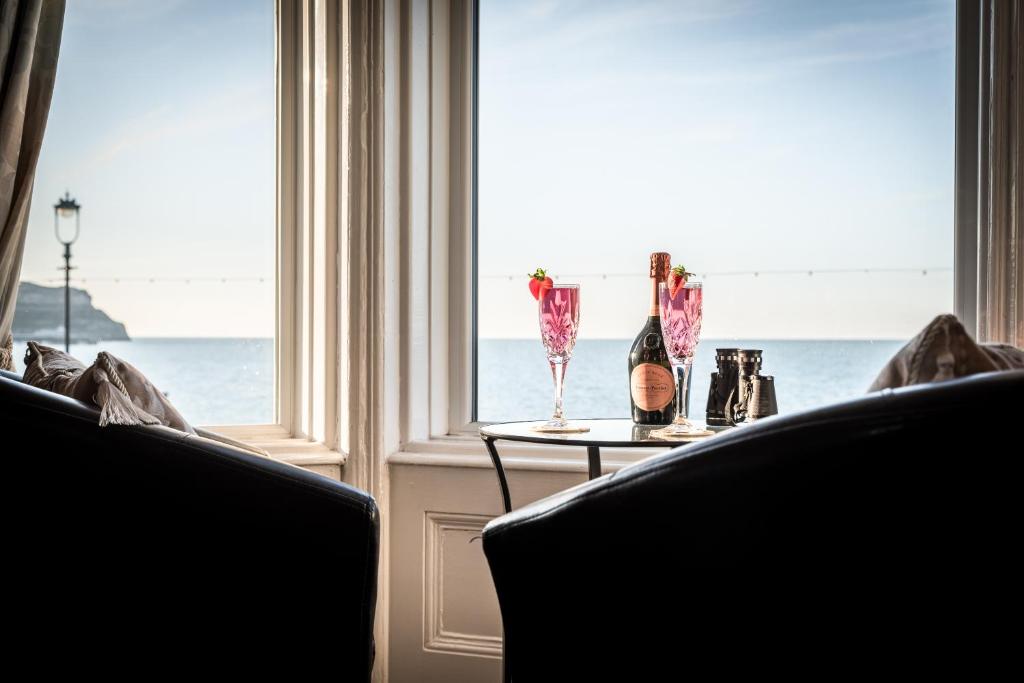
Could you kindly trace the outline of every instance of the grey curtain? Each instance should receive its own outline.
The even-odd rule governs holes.
[[[982,265],[977,288],[979,340],[1024,346],[1024,199],[1024,0],[985,0],[981,5],[981,59],[979,96],[981,100],[979,173],[979,261]]]
[[[66,0],[1,0],[0,5],[0,369],[13,369],[11,334],[35,170],[46,124],[55,78]]]
[[[998,342],[1024,347],[1024,0],[959,0],[957,5],[956,198],[956,286],[957,312],[969,332],[981,342]]]

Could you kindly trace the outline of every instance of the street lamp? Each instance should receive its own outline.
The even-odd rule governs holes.
[[[58,240],[64,247],[65,295],[65,351],[70,352],[70,272],[71,246],[78,238],[80,227],[79,217],[80,205],[66,192],[64,198],[60,198],[54,206],[55,214],[55,233]],[[70,239],[63,239],[62,234],[62,225],[70,232],[72,220],[73,220],[73,234]]]

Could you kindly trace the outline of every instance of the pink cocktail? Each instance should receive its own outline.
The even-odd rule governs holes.
[[[571,355],[575,343],[579,321],[579,285],[556,285],[544,292],[539,302],[539,320],[542,340],[550,361],[567,363]]]
[[[687,282],[672,296],[669,286],[662,285],[659,291],[660,303],[660,313],[663,337],[669,356],[675,359],[693,358],[699,341],[702,319],[702,284],[695,282]]]
[[[688,421],[688,408],[690,373],[701,330],[703,289],[701,282],[689,281],[674,291],[666,282],[659,286],[660,315],[663,339],[674,369],[676,378],[676,416],[672,424],[659,431],[660,436],[672,436],[689,435],[705,432]]]
[[[565,372],[575,344],[580,316],[580,295],[579,284],[562,285],[558,284],[544,291],[539,300],[539,320],[542,342],[545,348],[555,384],[555,406],[552,418],[540,428],[544,430],[553,431],[569,428],[563,414],[562,401]]]

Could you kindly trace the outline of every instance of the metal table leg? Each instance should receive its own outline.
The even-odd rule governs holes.
[[[601,476],[601,463],[599,446],[593,445],[587,447],[588,463],[588,475],[591,480]]]
[[[482,436],[497,474],[505,512],[507,513],[511,511],[510,493],[505,472],[495,445],[496,439],[492,437]],[[588,476],[591,480],[601,476],[600,446],[587,446],[588,468]],[[506,653],[506,645],[503,633],[502,647],[503,681],[508,683],[511,675]]]
[[[498,478],[504,509],[506,513],[511,511],[511,504],[510,493],[505,472],[495,445],[496,438],[483,436],[482,438],[487,448]],[[602,475],[601,469],[600,446],[587,446],[588,468],[588,478],[592,480]]]
[[[511,504],[509,491],[505,473],[495,446],[495,439],[490,437],[482,437],[489,453],[497,473],[500,488],[505,512],[507,513],[511,511]],[[506,654],[506,646],[503,627],[502,642],[502,657],[503,679],[504,683],[509,683],[511,679]]]
[[[489,453],[497,474],[505,512],[507,513],[511,511],[511,503],[508,485],[505,473],[499,456],[495,446],[495,439],[492,437],[482,437]]]

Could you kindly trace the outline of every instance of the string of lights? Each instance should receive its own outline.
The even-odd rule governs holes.
[[[104,276],[106,277],[87,277],[71,278],[72,283],[86,284],[91,282],[96,283],[111,283],[118,284],[141,283],[159,284],[168,283],[186,284],[197,283],[255,283],[274,282],[274,277],[207,277],[203,276],[193,277],[152,277],[138,276],[116,277]],[[38,283],[43,282],[64,282],[63,278],[35,278],[23,275],[23,279]]]
[[[952,272],[952,267],[903,267],[899,268],[818,268],[796,269],[774,269],[731,271],[696,271],[695,274],[702,279],[718,277],[797,275],[813,276],[818,275],[851,274],[919,274],[926,276],[931,273]],[[609,272],[600,273],[549,274],[554,280],[570,278],[574,279],[595,278],[599,279],[620,278],[641,278],[645,279],[649,277],[646,272],[638,273]],[[482,274],[480,279],[506,279],[512,281],[526,277],[526,275],[499,274]]]
[[[874,274],[919,274],[926,277],[930,274],[952,272],[953,268],[942,266],[922,267],[872,268],[807,268],[722,271],[696,271],[696,275],[702,279],[722,277],[749,277],[799,275],[807,276],[847,274],[869,275]],[[129,284],[136,283],[162,284],[221,283],[259,283],[274,282],[274,277],[246,276],[218,277],[214,276],[185,276],[163,277],[130,276],[72,277],[71,282],[80,284],[97,283]],[[647,272],[594,272],[584,273],[551,274],[552,279],[579,279],[648,278]],[[480,274],[481,279],[514,281],[528,277],[524,274]],[[32,278],[25,275],[24,279],[36,282],[63,282],[64,278]]]

